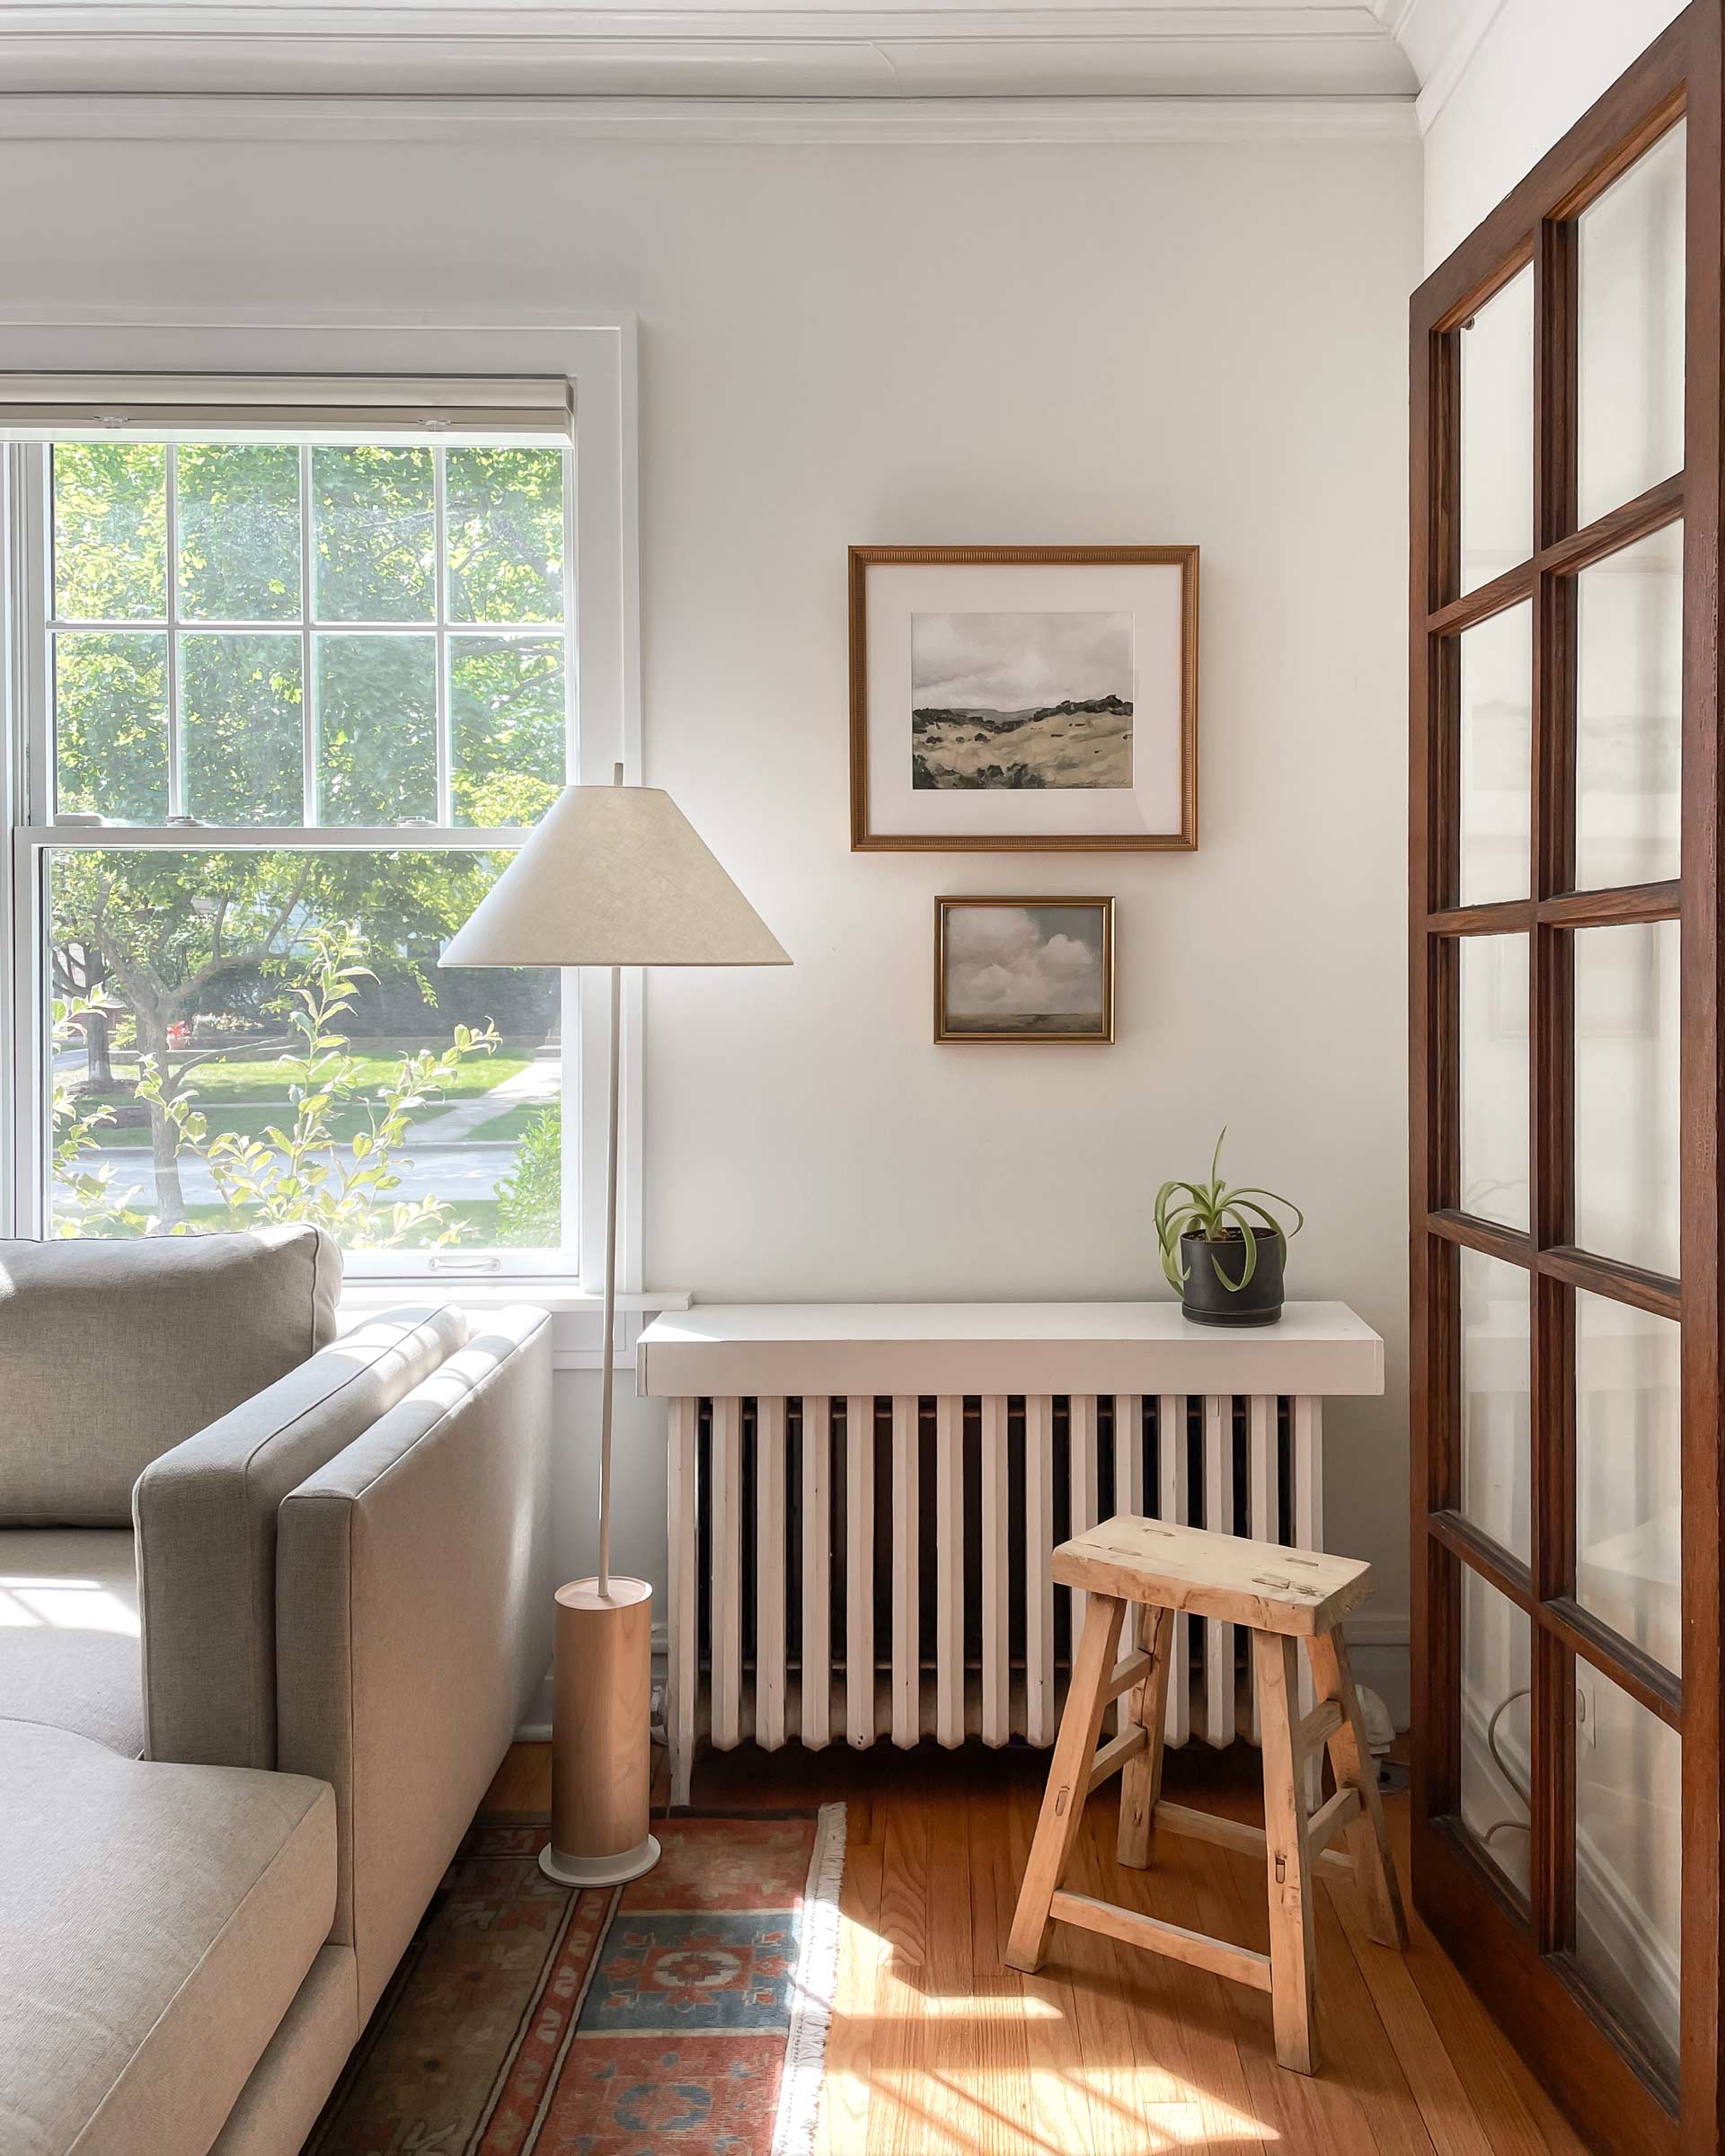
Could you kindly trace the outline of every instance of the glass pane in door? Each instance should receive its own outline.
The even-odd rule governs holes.
[[[1526,1230],[1529,1218],[1529,940],[1526,934],[1469,936],[1460,940],[1460,1201],[1463,1211],[1514,1228]]]
[[[1575,1955],[1591,1985],[1673,2072],[1678,2037],[1681,1740],[1677,1733],[1586,1663],[1576,1662],[1575,1784],[1576,1788]]]
[[[1460,1250],[1462,1507],[1468,1519],[1525,1562],[1530,1560],[1530,1275],[1521,1268],[1466,1248]]]
[[[1588,1251],[1675,1277],[1679,1271],[1679,923],[1673,921],[1590,928],[1574,934],[1575,1075],[1575,1241]]]
[[[1679,123],[1639,159],[1583,213],[1579,222],[1579,517],[1584,526],[1684,468],[1685,286],[1686,128]]]
[[[1519,1895],[1526,1896],[1529,1874],[1530,1807],[1532,1782],[1530,1692],[1531,1627],[1530,1619],[1470,1568],[1464,1566],[1462,1605],[1461,1807],[1463,1819],[1478,1848]]]
[[[1576,1480],[1577,1597],[1585,1608],[1676,1673],[1681,1670],[1680,1572],[1680,1327],[1672,1321],[1583,1292],[1576,1295]]]
[[[1527,560],[1534,551],[1534,277],[1529,265],[1479,309],[1460,332],[1460,515],[1461,590],[1470,590]]]
[[[1582,571],[1577,579],[1577,888],[1597,889],[1674,879],[1679,872],[1683,623],[1683,526],[1671,525]]]
[[[1532,716],[1532,608],[1526,601],[1465,631],[1460,637],[1460,904],[1468,905],[1527,897],[1530,888]]]

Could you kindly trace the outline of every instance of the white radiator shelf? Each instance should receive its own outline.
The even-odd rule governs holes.
[[[1376,1395],[1384,1391],[1383,1340],[1345,1304],[1331,1302],[1290,1302],[1274,1327],[1228,1329],[1191,1324],[1172,1300],[1132,1303],[703,1304],[659,1317],[641,1334],[637,1347],[637,1392],[644,1397],[828,1394],[1048,1394],[1081,1387],[1088,1392]]]

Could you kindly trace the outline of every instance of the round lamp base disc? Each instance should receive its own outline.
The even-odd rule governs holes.
[[[556,1851],[549,1842],[541,1851],[538,1860],[542,1872],[553,1881],[573,1887],[597,1887],[624,1884],[645,1874],[659,1863],[661,1852],[659,1841],[651,1834],[633,1849],[611,1856],[582,1858]]]

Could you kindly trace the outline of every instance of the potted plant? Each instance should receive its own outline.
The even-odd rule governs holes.
[[[1255,1187],[1227,1185],[1219,1176],[1219,1159],[1225,1127],[1216,1143],[1208,1183],[1172,1180],[1162,1185],[1155,1202],[1155,1226],[1163,1269],[1170,1283],[1181,1293],[1183,1314],[1193,1321],[1217,1326],[1255,1326],[1274,1323],[1282,1313],[1287,1233],[1269,1206],[1282,1207],[1294,1215],[1294,1233],[1305,1224],[1301,1209],[1278,1195]]]

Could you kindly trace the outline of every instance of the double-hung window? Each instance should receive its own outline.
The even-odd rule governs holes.
[[[305,1220],[328,1225],[361,1271],[578,1271],[577,984],[553,972],[448,969],[440,954],[560,788],[578,773],[574,455],[567,381],[167,383],[144,378],[128,386],[47,382],[0,406],[6,461],[13,809],[12,1227],[24,1235],[130,1237]]]

